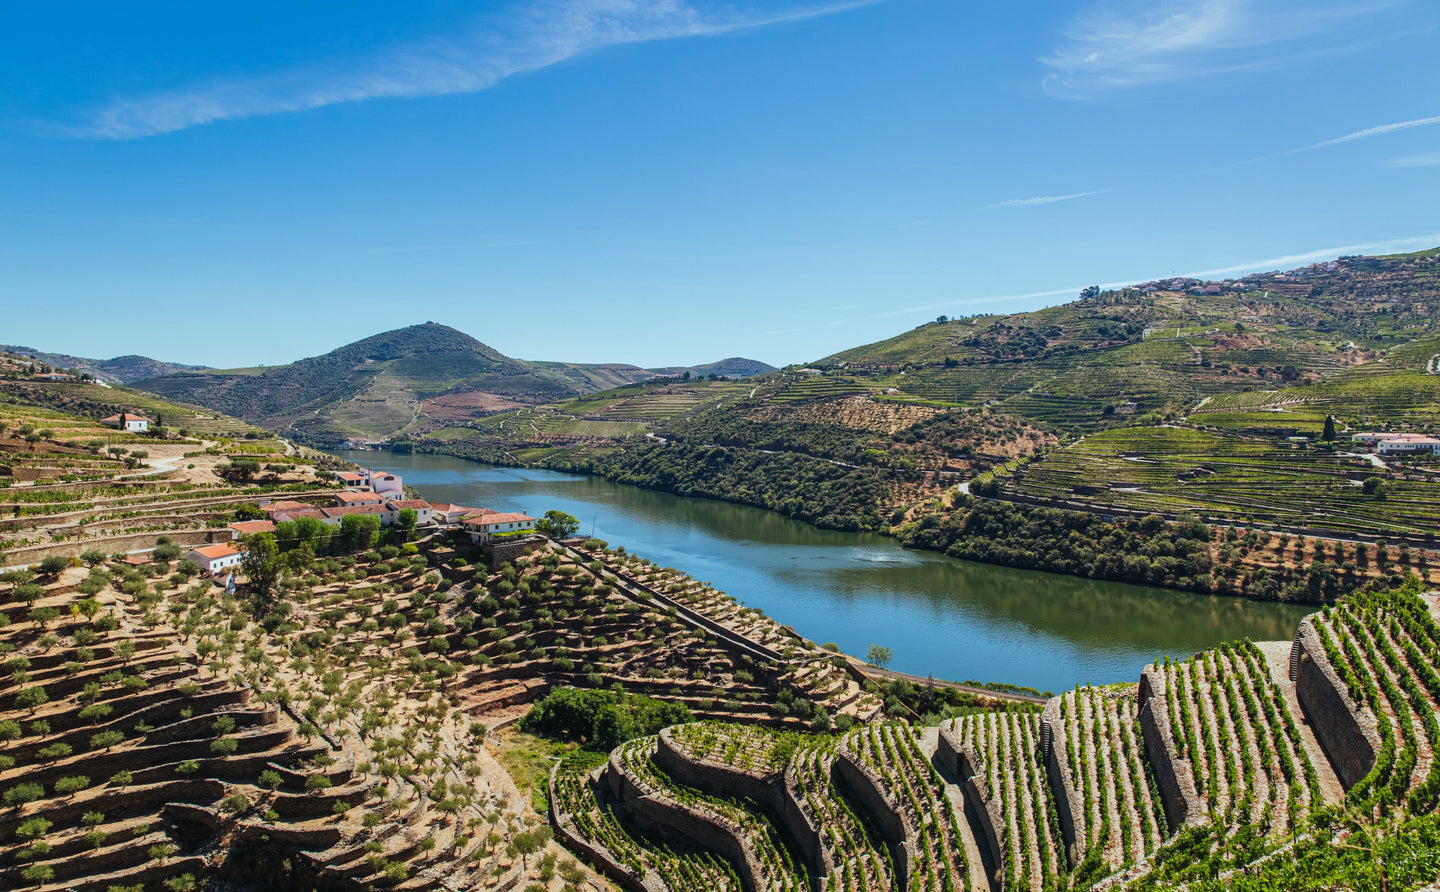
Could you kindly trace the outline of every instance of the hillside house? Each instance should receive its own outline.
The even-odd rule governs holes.
[[[432,506],[426,501],[417,499],[409,500],[388,500],[386,504],[387,513],[391,515],[389,524],[397,523],[400,512],[406,509],[413,509],[416,513],[416,526],[428,525],[433,522],[432,517]]]
[[[484,543],[490,541],[496,535],[534,530],[535,518],[519,513],[501,513],[492,512],[481,515],[469,517],[464,522],[464,527],[475,543]]]
[[[142,416],[130,413],[122,413],[102,419],[102,424],[125,432],[140,433],[148,432],[149,419]]]
[[[1440,439],[1422,436],[1407,436],[1400,438],[1391,438],[1378,441],[1376,445],[1377,452],[1382,456],[1393,457],[1421,454],[1440,454]]]
[[[368,486],[368,474],[363,472],[338,472],[336,476],[343,485],[349,488],[358,488]]]
[[[260,511],[268,515],[274,520],[279,513],[299,511],[314,508],[312,504],[291,500],[279,500],[260,504]]]
[[[199,565],[203,573],[214,577],[221,571],[240,565],[243,553],[229,543],[221,543],[192,549],[186,553],[185,558],[194,562]]]
[[[333,494],[335,507],[350,507],[374,505],[381,506],[387,501],[382,495],[372,492],[360,492],[346,491]]]
[[[371,472],[368,482],[372,491],[377,494],[390,492],[403,493],[403,484],[400,476],[384,472]]]
[[[251,521],[243,521],[229,524],[228,528],[232,533],[232,540],[238,540],[241,536],[259,533],[274,533],[276,529],[275,522],[271,520],[253,520]]]

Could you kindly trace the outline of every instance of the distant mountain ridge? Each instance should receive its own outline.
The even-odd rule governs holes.
[[[687,372],[693,377],[708,377],[711,373],[720,377],[737,378],[744,378],[775,371],[777,368],[766,363],[741,357],[731,357],[714,362],[692,366],[652,368],[647,371],[663,376],[680,376]]]
[[[56,368],[74,370],[111,383],[127,384],[137,380],[181,372],[205,370],[209,367],[167,362],[140,355],[127,355],[105,360],[92,359],[64,354],[43,352],[30,347],[18,345],[0,345],[0,352],[28,357]]]

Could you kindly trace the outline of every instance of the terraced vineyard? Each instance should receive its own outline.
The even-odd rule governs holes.
[[[1388,482],[1383,500],[1364,492],[1359,482],[1375,471],[1367,461],[1266,441],[1179,427],[1120,428],[1096,434],[1065,448],[1052,451],[1006,483],[1005,491],[1016,495],[1173,516],[1188,514],[1227,523],[1264,522],[1329,530],[1339,534],[1392,531],[1423,536],[1440,524],[1440,491],[1434,482],[1397,479]]]
[[[679,854],[664,844],[647,840],[618,820],[613,811],[598,798],[596,773],[608,760],[601,754],[579,751],[558,764],[551,780],[552,819],[563,834],[579,845],[591,848],[598,858],[613,863],[623,875],[626,870],[642,884],[648,878],[672,889],[707,889],[719,892],[742,892],[740,880],[728,863],[711,853]]]
[[[1433,749],[1440,733],[1437,715],[1440,595],[1410,592],[1357,596],[1302,623],[1289,664],[1295,687],[1285,688],[1282,643],[1234,642],[1181,662],[1164,659],[1144,671],[1140,684],[1080,688],[1048,701],[1042,713],[1019,708],[974,711],[932,729],[873,722],[836,737],[709,722],[678,726],[617,749],[599,778],[567,797],[589,812],[582,844],[618,853],[613,870],[656,871],[656,855],[637,854],[626,845],[658,845],[646,834],[659,833],[686,853],[701,849],[720,854],[736,868],[743,888],[796,888],[807,879],[816,890],[1043,890],[1092,887],[1157,889],[1151,874],[1209,880],[1273,851],[1336,834],[1338,814],[1434,816],[1440,777]],[[713,879],[690,880],[671,869],[664,888],[697,891]],[[1333,761],[1349,793],[1325,791]],[[741,844],[729,848],[704,827],[725,827]]]
[[[1051,791],[1041,747],[1041,719],[1039,711],[1029,712],[982,713],[951,721],[950,730],[978,758],[992,802],[996,803],[1001,826],[996,830],[1002,845],[1002,887],[1010,889],[1042,889],[1054,887],[1069,869],[1058,816],[1051,802]]]
[[[1435,756],[1440,737],[1437,707],[1440,702],[1440,632],[1436,626],[1437,598],[1408,595],[1380,596],[1368,595],[1351,599],[1314,617],[1311,623],[1321,648],[1311,650],[1310,659],[1327,661],[1338,676],[1350,701],[1362,714],[1354,732],[1360,740],[1330,739],[1326,747],[1359,752],[1358,766],[1350,769],[1351,776],[1364,772],[1349,792],[1370,807],[1381,809],[1402,807],[1417,814],[1433,810],[1440,795],[1440,763]]]
[[[1094,875],[1145,861],[1163,842],[1170,827],[1151,773],[1138,720],[1139,705],[1134,684],[1100,688],[1086,686],[1060,696],[1046,710],[1055,758],[1063,767],[1050,777],[1058,799],[1065,799],[1074,830],[1064,835],[1075,840],[1075,860],[1086,862],[1081,870]]]
[[[1163,696],[1157,692],[1154,708],[1166,710],[1179,756],[1188,762],[1202,809],[1218,822],[1249,825],[1272,835],[1292,830],[1322,801],[1317,772],[1302,744],[1298,725],[1269,674],[1261,653],[1249,642],[1213,649],[1195,660],[1165,664],[1161,669]]]
[[[650,819],[658,825],[661,820],[657,815],[685,815],[705,825],[715,828],[735,841],[745,865],[747,889],[776,892],[808,892],[809,876],[784,843],[778,826],[759,804],[747,798],[708,796],[695,788],[679,783],[657,768],[652,760],[657,744],[656,738],[643,738],[623,745],[610,756],[610,768],[646,802],[660,807]],[[632,802],[631,810],[640,807]]]
[[[873,784],[883,804],[879,811],[892,816],[904,835],[890,841],[902,851],[897,858],[897,885],[907,889],[944,890],[966,889],[970,884],[970,870],[982,871],[981,864],[970,865],[963,836],[970,832],[963,816],[963,807],[949,794],[944,780],[918,745],[910,727],[888,724],[868,725],[851,733],[842,744],[841,757],[857,767],[865,779],[855,785]]]

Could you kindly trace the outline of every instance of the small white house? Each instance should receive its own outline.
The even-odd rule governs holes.
[[[1425,437],[1408,437],[1402,438],[1380,440],[1377,444],[1377,451],[1384,456],[1395,456],[1419,454],[1440,454],[1440,439]]]
[[[122,413],[102,419],[102,423],[108,426],[122,431],[140,433],[148,432],[149,419],[138,415],[127,413]]]
[[[205,574],[215,576],[221,571],[240,565],[242,553],[231,544],[222,543],[195,548],[186,553],[185,558],[195,562]]]
[[[386,503],[387,512],[390,516],[387,525],[392,525],[398,521],[399,513],[407,508],[416,511],[416,526],[431,524],[433,518],[432,506],[427,501],[415,499],[416,500],[391,500]]]
[[[481,516],[467,518],[464,523],[465,528],[470,534],[473,542],[481,543],[489,541],[494,535],[533,530],[535,525],[535,518],[519,513],[488,513]]]
[[[390,492],[403,493],[402,477],[384,472],[371,472],[369,480],[371,490],[377,494]]]

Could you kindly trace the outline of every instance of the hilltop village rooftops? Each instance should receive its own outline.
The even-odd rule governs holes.
[[[484,525],[489,526],[503,524],[532,522],[536,519],[522,513],[501,513],[486,510],[482,515],[466,517],[465,525]]]

